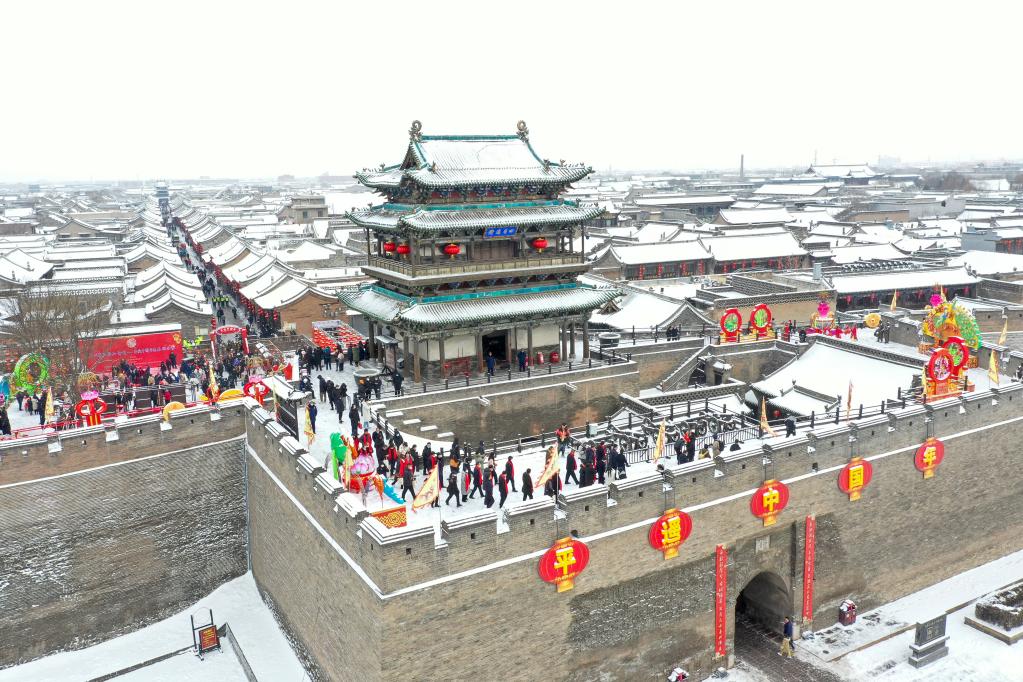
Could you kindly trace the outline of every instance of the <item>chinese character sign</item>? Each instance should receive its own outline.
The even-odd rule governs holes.
[[[849,496],[850,502],[860,499],[862,490],[870,483],[872,476],[872,464],[868,461],[858,457],[853,457],[840,472],[838,484],[840,489]]]
[[[777,515],[788,505],[789,493],[787,486],[780,481],[768,480],[755,492],[751,499],[750,506],[752,514],[758,518],[762,518],[765,526],[769,526],[775,524]]]
[[[677,509],[670,509],[652,524],[648,533],[648,539],[652,547],[662,552],[666,560],[677,556],[679,546],[685,542],[692,530],[692,521],[689,515]]]
[[[715,564],[715,657],[724,657],[727,653],[727,620],[728,616],[727,577],[728,570],[727,561],[727,548],[723,545],[718,545],[716,549]]]
[[[916,468],[923,473],[923,478],[928,479],[933,477],[935,469],[939,466],[943,459],[944,453],[944,446],[942,442],[935,438],[931,437],[926,440],[916,452],[915,461]]]
[[[815,572],[816,521],[813,515],[806,516],[804,555],[803,586],[803,597],[802,616],[804,625],[808,625],[813,619],[813,603]]]
[[[559,540],[548,550],[542,555],[538,567],[540,576],[544,581],[556,584],[558,593],[574,588],[574,580],[585,568],[588,563],[589,555],[589,550],[587,545],[570,537]]]
[[[484,238],[510,237],[515,235],[517,231],[517,227],[513,226],[506,226],[502,227],[495,227],[487,228],[484,232]]]

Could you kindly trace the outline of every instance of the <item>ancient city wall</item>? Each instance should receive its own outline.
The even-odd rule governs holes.
[[[161,444],[160,431],[120,429],[122,440],[106,443],[101,432],[62,438],[63,450],[52,454],[30,448],[26,455],[6,447],[0,471],[6,473],[16,466],[18,482],[0,485],[0,668],[57,651],[81,648],[146,625],[180,611],[230,579],[247,571],[243,441],[237,434],[211,432],[209,414],[203,414],[206,445],[152,455],[157,446],[140,438],[147,434]],[[61,472],[26,480],[32,471]]]
[[[683,661],[692,670],[709,671],[713,661],[713,551],[720,542],[729,548],[728,634],[734,633],[734,606],[741,589],[762,570],[776,574],[789,591],[793,616],[802,613],[802,555],[806,516],[815,515],[818,524],[814,617],[818,628],[834,623],[840,601],[852,597],[866,610],[1023,547],[1023,524],[1010,513],[1023,489],[1016,461],[1019,426],[1023,423],[1023,385],[1013,385],[848,423],[828,424],[775,445],[678,466],[671,464],[664,477],[656,474],[565,493],[559,504],[564,516],[555,521],[551,499],[509,513],[507,531],[498,533],[496,509],[443,525],[443,543],[436,545],[432,530],[387,531],[374,519],[337,507],[335,488],[319,474],[323,471],[297,447],[271,436],[263,447],[280,484],[263,491],[283,507],[299,505],[324,530],[316,544],[336,547],[322,550],[319,570],[331,574],[334,603],[313,602],[315,579],[301,572],[304,593],[290,602],[286,576],[291,567],[284,557],[260,570],[255,556],[297,552],[299,529],[275,539],[259,535],[253,519],[253,563],[257,576],[326,675],[348,680],[350,661],[341,653],[349,635],[315,636],[317,617],[356,603],[343,617],[369,636],[400,636],[405,646],[381,645],[382,677],[393,677],[427,660],[452,661],[452,649],[510,651],[509,657],[464,656],[446,665],[453,678],[493,677],[519,680],[542,675],[557,680],[640,679]],[[590,563],[571,593],[559,594],[537,577],[537,559],[559,536],[576,535],[590,546]],[[650,523],[671,505],[688,510],[695,529],[676,560],[666,561],[646,543]],[[768,529],[749,512],[749,500],[766,476],[787,482],[791,499],[776,525]],[[853,454],[873,459],[874,479],[859,501],[852,502],[837,487],[838,472]],[[945,459],[933,479],[925,480],[912,462],[917,447],[930,433],[945,440]],[[339,550],[365,573],[360,579]]]

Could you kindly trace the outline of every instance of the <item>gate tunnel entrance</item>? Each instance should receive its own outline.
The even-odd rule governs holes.
[[[788,588],[780,576],[771,572],[762,572],[755,576],[740,593],[736,601],[735,618],[737,623],[742,622],[757,626],[770,632],[781,633],[783,628],[783,621],[786,616],[792,616],[792,598]]]

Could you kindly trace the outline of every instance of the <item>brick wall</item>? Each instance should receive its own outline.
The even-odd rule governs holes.
[[[170,616],[202,598],[225,581],[246,572],[246,552],[243,441],[237,438],[135,461],[125,461],[48,478],[0,486],[0,652],[0,667],[30,660],[57,650],[82,648]]]

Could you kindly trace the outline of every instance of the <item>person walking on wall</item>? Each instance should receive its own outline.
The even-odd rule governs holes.
[[[523,501],[533,499],[533,485],[531,477],[531,469],[527,468],[523,475],[522,480],[521,488],[523,496]]]
[[[449,477],[447,488],[448,495],[445,504],[448,507],[452,497],[455,498],[457,506],[460,508],[461,504],[458,486],[458,471],[452,470]]]

